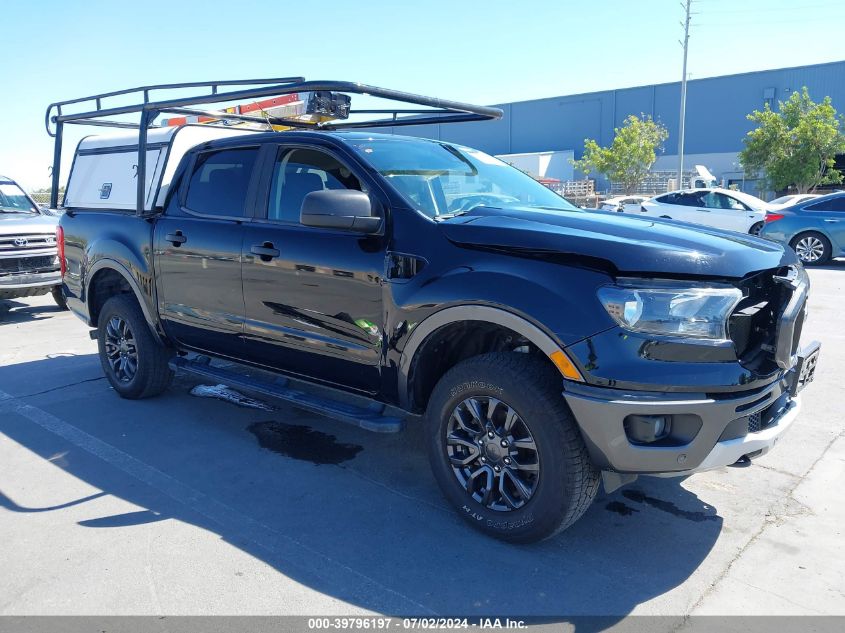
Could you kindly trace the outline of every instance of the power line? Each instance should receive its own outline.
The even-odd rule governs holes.
[[[680,108],[679,125],[679,147],[678,188],[682,187],[684,160],[685,111],[686,105],[687,79],[687,66],[690,22],[691,18],[691,6],[692,0],[685,0],[685,5],[682,3],[685,8],[685,19],[682,25],[684,27],[683,56]]]
[[[777,12],[787,12],[800,13],[808,10],[823,9],[838,8],[842,6],[840,2],[835,3],[811,5],[804,5],[799,8],[793,7],[768,7],[737,9],[726,9],[716,8],[708,11],[708,14],[718,15],[725,14],[741,14],[756,13],[769,14]]]
[[[758,26],[778,25],[787,24],[795,26],[799,26],[811,24],[817,24],[822,22],[829,23],[832,19],[845,18],[845,14],[839,14],[835,15],[815,16],[807,16],[805,20],[796,19],[758,20],[751,22],[744,21],[740,22],[727,22],[723,21],[717,22],[694,22],[695,28],[702,27],[708,27],[730,28],[740,27],[748,29]]]

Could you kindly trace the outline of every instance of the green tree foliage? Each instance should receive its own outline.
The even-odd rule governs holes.
[[[842,173],[834,167],[836,154],[845,153],[845,136],[840,129],[840,122],[828,96],[820,104],[812,101],[805,86],[801,92],[794,92],[786,102],[779,102],[778,112],[772,111],[767,103],[762,111],[756,110],[746,117],[758,125],[744,139],[745,148],[739,154],[740,161],[747,173],[753,177],[762,177],[767,188],[776,191],[793,186],[801,193],[811,191],[820,185],[841,183],[843,179]]]
[[[614,139],[609,147],[601,147],[593,139],[585,139],[585,149],[583,157],[576,161],[571,161],[574,167],[587,175],[593,172],[604,174],[611,182],[622,185],[626,194],[634,193],[645,178],[657,158],[656,151],[668,137],[668,132],[662,124],[654,121],[647,115],[636,116],[631,114],[625,120],[622,127],[614,130]]]

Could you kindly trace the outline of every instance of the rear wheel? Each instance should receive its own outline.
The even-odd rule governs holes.
[[[429,458],[436,478],[445,495],[467,522],[484,533],[511,542],[533,542],[552,536],[575,522],[589,506],[598,491],[599,474],[591,463],[576,423],[561,395],[561,380],[559,374],[540,360],[518,353],[491,353],[471,358],[454,367],[441,378],[430,399],[427,414]]]
[[[62,286],[56,286],[51,289],[51,294],[56,304],[60,309],[64,310],[68,309],[66,300],[63,294],[62,290]]]
[[[831,245],[828,239],[820,233],[816,232],[806,232],[798,235],[790,242],[790,246],[794,249],[801,262],[806,265],[819,265],[827,262],[831,256]]]
[[[171,354],[169,350],[155,339],[134,297],[127,295],[117,295],[107,300],[98,318],[98,344],[100,361],[105,375],[111,385],[120,396],[129,399],[139,399],[155,396],[166,390],[173,378],[173,373],[168,364]]]
[[[749,230],[749,234],[755,236],[759,236],[764,225],[764,222],[756,222],[751,226]]]

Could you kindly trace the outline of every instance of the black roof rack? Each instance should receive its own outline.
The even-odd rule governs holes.
[[[307,81],[302,77],[278,78],[164,84],[145,86],[52,103],[48,106],[45,116],[45,126],[49,135],[55,138],[52,174],[51,208],[57,208],[63,132],[65,124],[85,125],[137,129],[139,154],[137,170],[137,214],[144,215],[147,131],[160,114],[197,115],[221,121],[236,120],[262,124],[323,130],[383,127],[500,119],[503,113],[501,109],[424,96],[347,81]],[[255,116],[191,107],[296,93],[320,92],[361,94],[426,108],[350,109],[348,114],[381,115],[374,119],[359,121],[305,121],[291,118]],[[182,91],[192,88],[208,90],[196,95],[153,100],[151,92]],[[140,102],[129,105],[108,105],[103,102],[128,95],[135,95]],[[108,117],[140,113],[139,123],[112,120]],[[65,113],[69,106],[85,107],[82,112]]]

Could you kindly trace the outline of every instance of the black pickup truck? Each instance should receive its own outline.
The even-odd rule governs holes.
[[[135,209],[92,207],[67,199],[59,231],[68,306],[95,331],[104,373],[119,396],[149,398],[167,389],[175,370],[186,370],[280,398],[375,431],[399,431],[404,420],[425,425],[432,469],[446,497],[469,523],[490,535],[519,543],[543,539],[574,523],[589,506],[602,480],[609,491],[642,475],[680,476],[742,462],[768,451],[790,427],[798,411],[798,391],[812,378],[819,345],[798,349],[810,283],[792,250],[759,238],[672,222],[581,210],[519,171],[483,153],[455,143],[359,131],[329,130],[310,130],[243,134],[204,141],[187,149],[165,185],[152,179]],[[74,173],[88,156],[109,163],[121,152],[140,151],[137,134],[134,143],[88,140],[77,150]],[[219,358],[282,375],[279,380],[258,380],[220,367]],[[152,130],[140,140],[142,153],[177,141]],[[96,184],[101,197],[118,188],[113,182]]]

